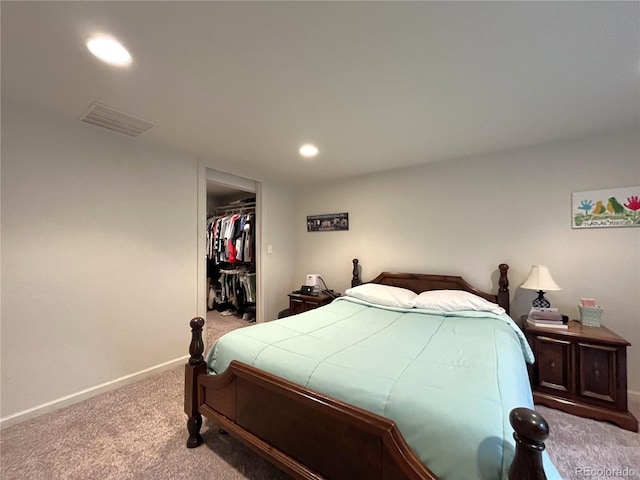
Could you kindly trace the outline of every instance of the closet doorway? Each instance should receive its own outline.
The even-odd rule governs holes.
[[[204,174],[206,185],[206,209],[205,255],[204,275],[206,279],[204,300],[206,305],[207,318],[214,318],[225,324],[236,325],[240,322],[252,323],[257,320],[260,306],[258,274],[259,262],[259,221],[258,216],[259,190],[257,182],[204,167]]]

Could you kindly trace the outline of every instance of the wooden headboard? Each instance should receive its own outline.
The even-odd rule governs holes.
[[[498,266],[500,273],[498,294],[494,294],[483,292],[475,288],[459,276],[409,273],[405,273],[383,272],[374,279],[366,283],[374,283],[399,287],[408,289],[418,293],[433,290],[460,290],[469,292],[486,299],[503,307],[508,314],[509,312],[509,298],[508,265],[503,263]],[[356,286],[363,283],[360,276],[359,259],[353,259],[353,275],[351,285]]]

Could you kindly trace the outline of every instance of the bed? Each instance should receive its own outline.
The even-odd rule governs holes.
[[[255,450],[294,477],[308,479],[382,479],[495,478],[525,479],[560,478],[543,449],[549,426],[533,408],[525,361],[534,360],[524,336],[506,313],[509,309],[508,266],[501,263],[498,294],[478,291],[459,276],[384,272],[367,284],[361,284],[358,260],[353,261],[352,288],[328,305],[298,315],[230,332],[219,340],[204,359],[201,318],[193,318],[190,358],[185,371],[185,409],[189,434],[187,446],[192,448],[201,444],[202,415]]]

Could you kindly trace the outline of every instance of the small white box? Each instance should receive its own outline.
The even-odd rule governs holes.
[[[597,305],[594,307],[588,307],[578,304],[578,306],[580,313],[580,322],[585,326],[600,327],[603,309]]]
[[[306,284],[304,285],[313,287],[315,286],[319,286],[319,274],[307,274],[306,277]]]

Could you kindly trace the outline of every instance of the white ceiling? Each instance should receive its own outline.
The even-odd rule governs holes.
[[[311,2],[2,2],[2,97],[31,102],[67,118],[79,118],[95,100],[156,123],[155,128],[135,139],[176,148],[209,160],[220,169],[257,179],[274,178],[300,183],[497,151],[619,128],[640,128],[640,2]],[[85,38],[98,30],[119,37],[135,59],[129,68],[113,68],[92,57],[84,45]],[[321,153],[315,160],[302,160],[296,151],[303,142],[314,142]]]

